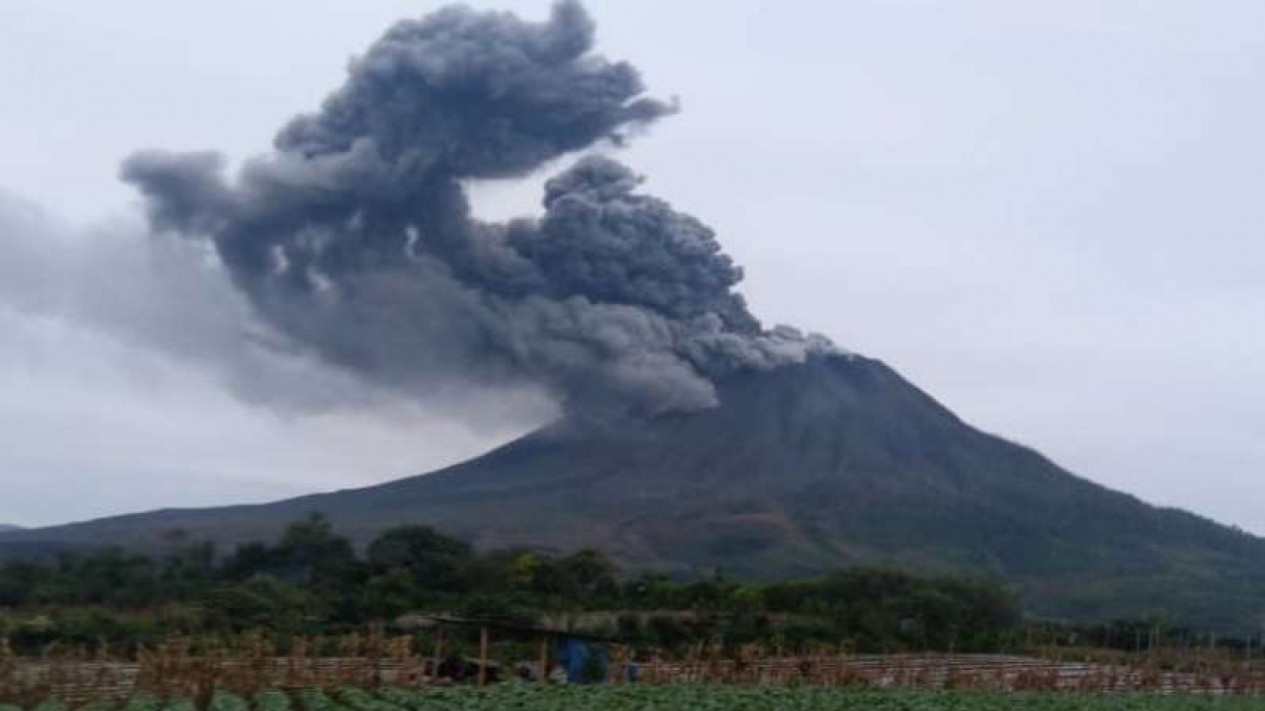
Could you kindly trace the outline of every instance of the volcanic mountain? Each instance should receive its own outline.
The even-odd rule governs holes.
[[[1069,474],[1036,452],[974,429],[881,362],[861,357],[813,356],[805,364],[733,376],[720,384],[720,407],[613,428],[558,422],[469,461],[432,473],[365,488],[313,495],[264,505],[151,512],[2,535],[0,541],[151,546],[172,528],[224,543],[274,536],[288,521],[318,510],[361,543],[388,526],[422,521],[486,547],[527,546],[564,551],[586,546],[604,550],[625,566],[682,575],[706,574],[717,568],[746,578],[801,577],[859,564],[891,565],[922,572],[967,572],[1010,581],[1018,587],[1029,610],[1039,614],[1079,619],[1156,614],[1209,627],[1241,629],[1265,611],[1265,541],[1183,511],[1158,508]]]

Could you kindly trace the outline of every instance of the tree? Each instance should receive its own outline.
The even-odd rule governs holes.
[[[377,619],[396,617],[413,609],[424,600],[424,594],[420,589],[416,579],[407,568],[393,568],[369,577],[363,587],[362,608],[370,618]]]
[[[584,549],[557,561],[560,567],[575,586],[580,594],[590,596],[600,594],[608,594],[616,588],[618,570],[606,555],[594,549]]]
[[[444,535],[427,526],[421,525],[410,525],[390,529],[384,532],[371,543],[367,552],[369,565],[378,574],[397,569],[408,570],[422,588],[445,591],[454,591],[461,587],[462,573],[473,557],[473,550],[464,541]]]
[[[213,591],[208,600],[208,613],[215,627],[242,629],[268,629],[281,632],[293,633],[303,631],[310,620],[318,620],[324,617],[323,610],[317,599],[302,587],[265,575],[256,575],[241,583],[219,587]]]
[[[257,541],[240,544],[225,560],[221,568],[221,573],[224,579],[238,581],[245,580],[257,574],[265,573],[277,567],[277,558],[276,551],[265,543]]]
[[[304,584],[333,585],[350,582],[357,572],[357,559],[350,540],[335,533],[328,519],[323,514],[313,513],[306,518],[289,525],[276,548],[277,561],[283,566],[282,577]]]

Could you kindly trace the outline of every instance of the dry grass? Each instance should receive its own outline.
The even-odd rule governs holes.
[[[282,653],[263,635],[250,635],[231,644],[218,640],[192,640],[175,636],[152,649],[142,649],[131,659],[110,656],[106,650],[48,649],[38,658],[18,658],[0,640],[0,699],[26,706],[51,697],[74,704],[96,698],[125,698],[139,694],[194,698],[202,709],[217,688],[250,695],[263,689],[332,688],[347,686],[374,688],[386,683],[410,687],[423,681],[429,660],[413,653],[413,639],[406,637],[387,638],[376,630],[364,635],[355,634],[334,638],[298,638]],[[333,654],[315,654],[329,650]]]
[[[752,644],[730,651],[717,644],[702,643],[673,658],[653,652],[634,663],[630,648],[615,647],[611,653],[610,681],[621,684],[629,665],[637,664],[641,683],[663,684],[798,685],[928,689],[1113,692],[1119,691],[1257,694],[1265,692],[1265,661],[1238,661],[1204,656],[1175,660],[1166,655],[1147,658],[1078,661],[1036,656],[912,654],[894,655],[853,655],[843,647],[814,649],[800,655]],[[17,657],[0,638],[0,700],[29,707],[49,697],[74,704],[97,698],[123,699],[138,694],[192,698],[203,709],[216,689],[250,695],[264,689],[413,686],[429,683],[432,647],[426,641],[408,637],[387,637],[379,629],[333,638],[296,638],[282,651],[261,634],[234,640],[172,638],[152,649],[143,649],[131,659],[114,656],[109,649],[49,648],[38,658]]]

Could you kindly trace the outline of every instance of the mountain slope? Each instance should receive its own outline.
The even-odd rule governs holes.
[[[477,458],[434,473],[361,489],[314,495],[266,505],[147,513],[0,536],[0,540],[150,545],[172,527],[226,542],[273,535],[287,522],[310,511],[324,511],[344,531],[361,540],[392,524],[423,521],[486,546],[529,545],[561,550],[594,545],[627,565],[678,573],[705,572],[717,566],[742,577],[781,577],[813,574],[852,564],[892,564],[923,571],[973,571],[1019,584],[1029,608],[1040,614],[1084,618],[1157,614],[1224,629],[1247,629],[1261,618],[1265,541],[1183,512],[1156,508],[1074,476],[1032,451],[973,429],[879,361],[832,356],[766,373],[746,373],[721,384],[722,407],[617,429],[591,429],[564,423],[545,428]]]

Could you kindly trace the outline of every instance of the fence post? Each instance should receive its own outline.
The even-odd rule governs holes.
[[[549,660],[549,636],[543,633],[540,638],[539,655],[540,668],[539,673],[539,681],[543,683],[547,683],[550,670],[548,662]]]
[[[437,682],[439,675],[439,669],[442,659],[444,640],[444,628],[441,626],[436,626],[436,637],[432,662],[429,679],[431,683]]]
[[[488,647],[489,649],[489,631],[487,625],[480,628],[480,656],[479,663],[478,684],[482,686],[486,685],[487,679]]]

